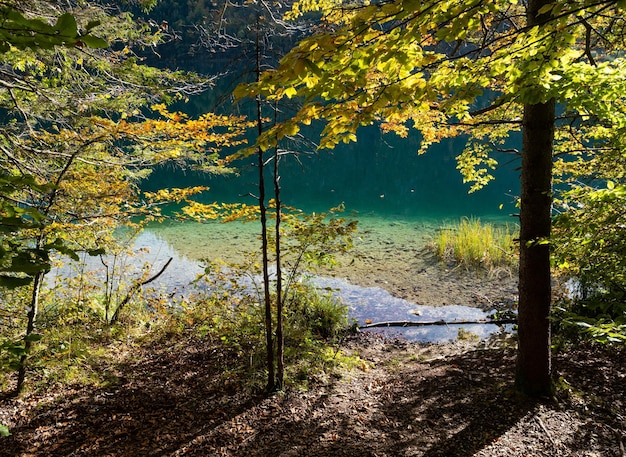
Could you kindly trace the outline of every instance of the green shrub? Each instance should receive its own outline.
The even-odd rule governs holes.
[[[284,309],[284,326],[286,379],[300,383],[340,366],[350,366],[349,357],[334,350],[333,346],[349,328],[348,307],[330,293],[321,292],[308,282],[295,282],[291,287]],[[239,374],[250,383],[259,386],[264,383],[265,353],[264,307],[253,292],[233,283],[231,271],[228,283],[222,283],[222,288],[215,280],[211,280],[211,290],[202,292],[191,298],[178,318],[186,320],[202,336],[221,343],[231,349],[239,362]],[[330,352],[336,356],[330,357]]]
[[[561,212],[555,217],[551,242],[554,265],[561,282],[570,285],[569,290],[565,290],[559,302],[559,311],[555,317],[555,326],[570,338],[586,337],[596,342],[626,345],[626,248],[626,239],[624,232],[626,217],[624,210],[626,203],[626,185],[607,181],[605,186],[596,187],[582,184],[574,185],[560,195]],[[608,171],[613,174],[615,163],[610,161]]]
[[[286,306],[286,323],[289,331],[298,335],[308,334],[312,337],[324,340],[334,339],[348,328],[348,307],[330,293],[322,293],[307,283],[298,283],[293,292],[293,297]]]

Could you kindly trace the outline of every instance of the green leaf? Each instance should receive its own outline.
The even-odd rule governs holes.
[[[69,13],[65,13],[58,18],[55,26],[55,30],[65,37],[69,37],[73,38],[77,36],[78,32],[78,28],[75,17]]]
[[[90,35],[85,35],[80,37],[80,41],[90,48],[95,49],[100,49],[107,48],[109,45],[107,41],[101,38]]]
[[[17,277],[5,275],[0,275],[0,287],[11,289],[15,289],[26,285],[33,281],[33,277]]]
[[[97,20],[93,21],[89,21],[85,28],[85,30],[89,32],[90,31],[94,28],[99,26],[100,24],[101,26],[101,21]]]
[[[0,436],[3,437],[7,437],[11,435],[11,434],[8,427],[0,424]]]
[[[4,346],[4,349],[11,354],[17,357],[19,357],[23,356],[27,352],[24,345],[21,343],[13,343]]]
[[[252,96],[254,93],[251,87],[251,85],[245,84],[239,84],[232,92],[232,93],[236,100],[237,100],[241,99],[245,97]]]
[[[8,271],[13,272],[21,272],[30,275],[34,275],[49,270],[50,266],[48,252],[40,249],[29,249],[24,251],[18,252],[12,257],[10,266]]]
[[[552,11],[554,7],[554,4],[549,3],[549,4],[544,5],[538,10],[538,14],[541,15],[545,14]]]
[[[32,333],[34,334],[27,335],[24,337],[24,341],[27,342],[36,342],[40,341],[43,337],[43,336],[44,335]]]
[[[55,250],[65,255],[69,256],[72,260],[78,261],[79,257],[74,249],[69,248],[61,238],[58,238],[51,243],[46,244],[45,249],[48,250]]]

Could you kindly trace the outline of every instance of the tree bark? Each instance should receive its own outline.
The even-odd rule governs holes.
[[[552,193],[552,162],[554,135],[555,109],[554,100],[544,103],[524,106],[521,188],[520,242],[518,335],[519,339],[516,373],[516,386],[519,391],[532,396],[545,396],[552,392],[551,372],[550,327],[549,317],[551,298],[550,248],[548,243],[551,229]]]
[[[32,341],[31,337],[35,331],[35,327],[39,309],[40,294],[45,272],[39,272],[34,277],[32,285],[32,291],[30,304],[27,315],[27,326],[24,341],[24,353],[20,358],[19,368],[17,374],[17,381],[14,393],[17,397],[23,390],[26,378],[28,355],[32,347]],[[42,245],[42,238],[39,239],[38,245]]]
[[[262,261],[265,319],[266,352],[267,372],[267,382],[266,389],[269,393],[276,389],[275,375],[273,341],[273,329],[271,303],[269,265],[267,225],[267,209],[265,203],[265,192],[266,190],[264,177],[265,169],[264,151],[259,147],[257,151],[259,174],[259,204],[261,227],[262,253]],[[261,71],[261,52],[259,34],[259,17],[257,17],[256,38],[256,78],[259,82]],[[262,101],[260,95],[256,96],[256,119],[258,134],[260,137],[263,132]]]
[[[282,218],[282,205],[280,191],[280,186],[279,163],[280,159],[278,147],[277,145],[274,150],[274,187],[276,211],[275,234],[276,266],[276,339],[276,358],[277,362],[276,371],[276,381],[278,390],[284,388],[284,348],[283,317],[282,268],[281,236],[280,229]]]
[[[551,340],[549,319],[551,299],[551,282],[549,238],[551,230],[552,210],[552,172],[555,117],[555,100],[542,103],[524,105],[523,125],[520,218],[520,249],[518,335],[519,339],[516,370],[516,386],[519,391],[532,396],[544,396],[552,393],[551,370]],[[543,19],[538,13],[542,6],[548,4],[551,0],[530,0],[528,4],[527,21],[529,26],[540,25]]]

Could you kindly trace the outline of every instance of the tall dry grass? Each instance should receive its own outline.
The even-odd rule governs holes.
[[[483,268],[489,271],[500,269],[513,269],[517,267],[518,251],[516,240],[518,236],[518,228],[507,224],[498,225],[490,223],[483,223],[477,218],[470,218],[464,217],[457,223],[440,228],[432,243],[433,249],[438,258],[447,262],[452,262],[467,269]]]

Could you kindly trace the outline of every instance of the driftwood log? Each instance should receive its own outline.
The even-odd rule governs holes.
[[[461,325],[486,324],[504,325],[517,323],[517,319],[504,319],[490,320],[484,319],[486,320],[459,320],[447,321],[443,320],[433,321],[392,321],[371,323],[359,326],[360,329],[392,327],[411,327],[434,326]]]

